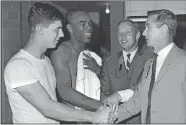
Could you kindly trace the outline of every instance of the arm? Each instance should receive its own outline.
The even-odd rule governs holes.
[[[102,103],[96,100],[90,98],[77,91],[71,87],[70,72],[67,63],[67,58],[65,53],[63,49],[68,49],[66,48],[59,47],[58,50],[54,51],[51,55],[51,60],[55,70],[57,81],[57,89],[61,98],[76,106],[80,107],[87,110],[94,111],[98,109],[102,104]]]
[[[36,73],[34,69],[30,64],[24,61],[19,61],[19,60],[12,63],[11,63],[7,66],[4,72],[5,78],[9,81],[10,87],[16,89],[19,94],[29,103],[39,111],[45,117],[57,120],[74,121],[88,121],[98,123],[98,122],[102,122],[104,123],[108,121],[109,111],[107,108],[103,107],[102,110],[99,110],[94,113],[93,112],[78,110],[67,106],[51,99],[50,95],[48,93],[38,80]]]
[[[138,87],[134,93],[134,95],[126,102],[119,106],[118,114],[116,115],[118,115],[118,119],[117,123],[122,121],[132,116],[133,115],[134,115],[140,112],[141,110],[140,94],[139,89],[139,85]]]
[[[109,75],[108,68],[107,60],[106,60],[102,67],[100,75],[101,89],[101,100],[105,100],[106,98],[110,96],[111,92],[110,94],[110,79]]]
[[[41,85],[39,82],[38,82],[19,87],[16,88],[16,89],[21,96],[32,105],[44,116],[48,118],[57,119],[55,120],[72,121],[92,121],[93,115],[94,115],[92,112],[77,110],[69,107],[64,104],[60,103],[57,102],[52,100],[46,91]]]

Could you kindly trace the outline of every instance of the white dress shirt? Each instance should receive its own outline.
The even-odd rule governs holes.
[[[166,57],[174,45],[173,41],[172,43],[171,43],[164,48],[156,54],[158,54],[156,65],[156,68],[155,81],[157,77],[161,68],[164,61]]]
[[[130,53],[123,51],[125,50],[122,51],[124,59],[125,65],[127,68],[127,58],[128,60],[127,54],[131,54],[130,57],[129,63],[130,62],[131,63],[138,49],[138,46],[135,50]]]

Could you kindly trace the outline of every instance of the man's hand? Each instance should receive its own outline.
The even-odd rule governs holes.
[[[93,72],[97,74],[97,76],[100,72],[100,67],[97,63],[95,59],[89,54],[88,55],[84,53],[83,52],[83,56],[86,58],[83,58],[83,62],[85,66],[84,69],[88,69]]]
[[[100,106],[99,108],[95,113],[93,117],[93,121],[91,122],[96,123],[105,123],[103,124],[108,123],[109,117],[111,112],[109,108],[110,107],[104,106]]]
[[[115,92],[117,93],[115,93],[107,98],[103,101],[104,105],[108,105],[112,112],[114,112],[118,110],[119,103],[120,103],[122,99],[120,95],[118,94],[120,93]]]
[[[119,112],[115,111],[111,113],[110,114],[108,123],[111,124],[113,124],[117,121],[118,117],[118,113]]]

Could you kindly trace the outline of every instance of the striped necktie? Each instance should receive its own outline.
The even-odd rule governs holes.
[[[127,71],[129,70],[130,66],[130,58],[131,54],[127,54],[127,63],[126,67]]]

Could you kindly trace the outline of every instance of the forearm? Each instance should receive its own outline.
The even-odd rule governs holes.
[[[101,89],[101,99],[102,101],[111,95],[110,88],[110,84],[111,80],[110,79],[107,65],[105,64],[102,68],[100,74]]]
[[[78,107],[91,111],[96,111],[102,104],[101,102],[90,98],[86,96],[79,92],[67,85],[60,85],[60,90],[58,87],[58,91],[59,93],[61,98],[70,103]]]
[[[109,97],[109,96],[105,94],[102,92],[101,95],[100,99],[101,97],[101,101],[103,101]]]
[[[133,96],[133,97],[130,98],[130,99],[119,106],[118,115],[118,119],[117,123],[126,119],[140,112],[141,110],[141,106],[140,97],[138,92],[135,92]]]
[[[103,101],[111,95],[109,83],[111,81],[108,80],[103,79],[99,80],[101,81],[101,101]]]
[[[92,112],[80,110],[72,108],[62,103],[60,103],[50,100],[52,101],[48,101],[48,102],[43,108],[43,114],[44,116],[49,118],[54,119],[61,121],[85,121],[92,122],[93,117],[94,113]]]

